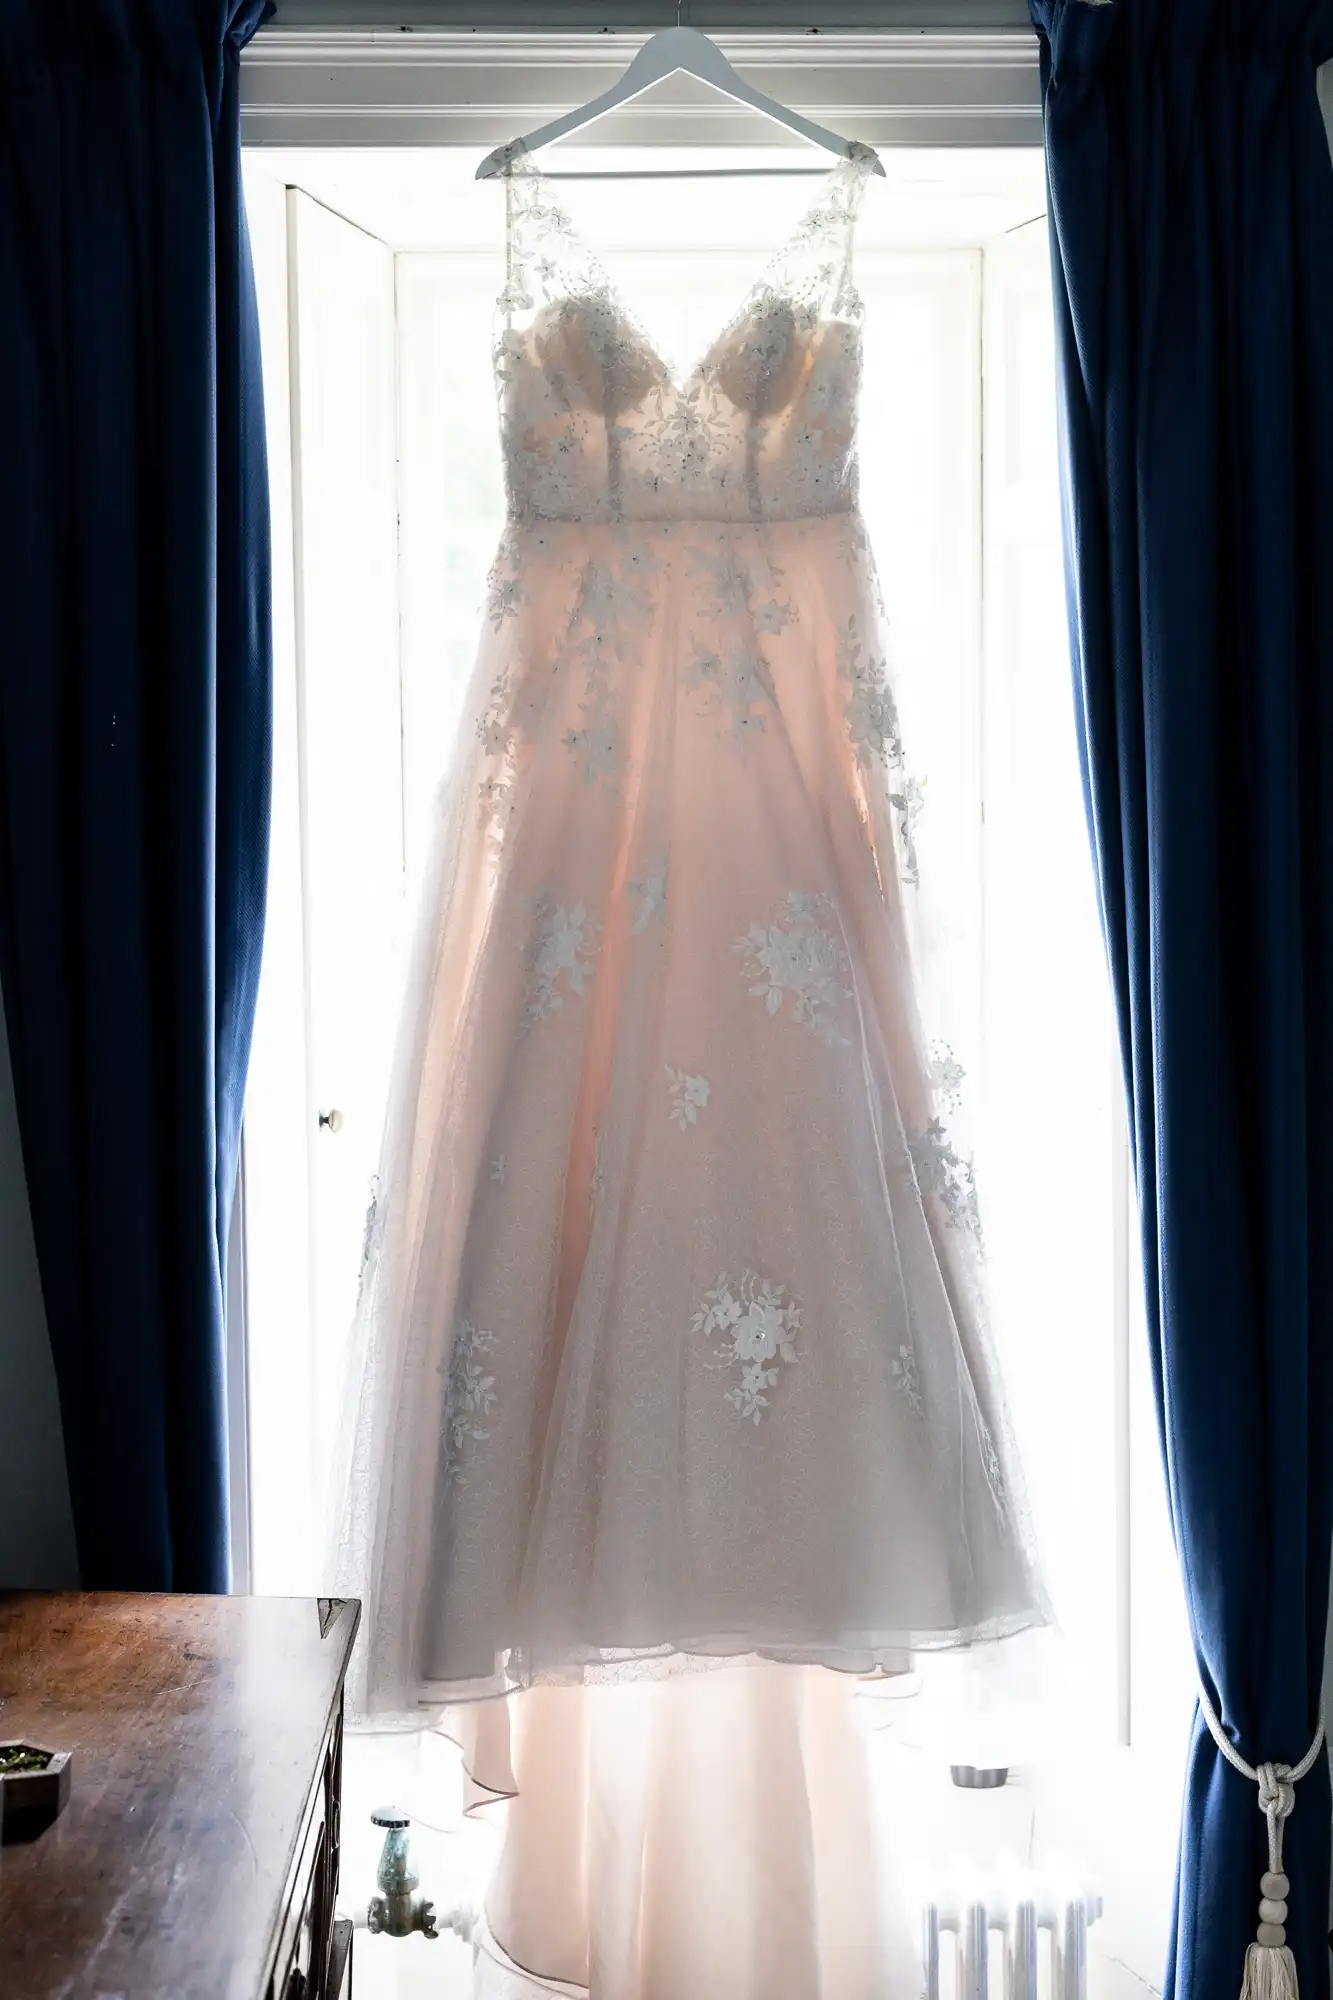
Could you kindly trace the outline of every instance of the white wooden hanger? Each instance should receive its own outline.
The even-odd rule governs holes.
[[[614,110],[622,107],[657,83],[678,72],[687,73],[832,154],[848,158],[853,142],[802,116],[744,81],[714,42],[701,31],[677,24],[652,36],[639,50],[618,82],[590,102],[491,152],[476,170],[477,180],[499,176],[516,153],[532,152],[581,129]],[[701,174],[808,173],[808,168],[741,167],[720,169],[660,169],[661,177],[693,177]],[[555,174],[550,177],[584,179],[658,177],[658,169]],[[876,157],[873,170],[883,176],[885,169]]]

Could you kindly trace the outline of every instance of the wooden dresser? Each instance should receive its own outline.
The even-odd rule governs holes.
[[[343,1683],[360,1612],[356,1603],[309,1599],[0,1593],[0,1741],[18,1739],[72,1754],[71,1791],[63,1814],[34,1840],[0,1846],[0,2000],[343,2000],[350,1983],[350,1927],[333,1922],[338,1875]]]

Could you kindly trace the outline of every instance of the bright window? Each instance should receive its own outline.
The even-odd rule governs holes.
[[[979,1170],[995,1322],[1063,1637],[1057,1691],[1007,1794],[1002,1844],[1077,1857],[1104,1891],[1093,1991],[1129,1995],[1161,1977],[1178,1791],[1192,1683],[1146,1383],[1119,1074],[1078,778],[1060,566],[1051,317],[1040,157],[1014,148],[1001,154],[888,152],[888,181],[871,184],[858,238],[857,279],[867,305],[862,444],[863,504],[885,588],[908,755],[926,781],[928,864],[951,994],[950,1040],[980,1096]],[[502,281],[502,191],[472,184],[475,153],[252,153],[246,180],[261,294],[278,558],[277,801],[269,937],[245,1130],[245,1214],[253,1588],[287,1592],[314,1586],[343,1340],[351,1317],[393,1038],[400,968],[430,800],[449,758],[503,507],[490,363],[491,304]],[[728,180],[723,202],[701,182],[583,182],[569,204],[663,340],[677,351],[697,351],[809,195],[807,182]]]

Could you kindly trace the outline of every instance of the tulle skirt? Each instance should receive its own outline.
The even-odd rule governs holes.
[[[352,1348],[331,1586],[365,1604],[350,1707],[380,1727],[418,1728],[458,1702],[480,1702],[459,1725],[480,1791],[513,1796],[505,1860],[488,1905],[495,1937],[517,1965],[589,1985],[604,2000],[915,1998],[911,1951],[875,1868],[849,1678],[1026,1629],[1047,1616],[985,1320],[980,1212],[961,1123],[962,1070],[928,1028],[915,845],[920,796],[904,757],[873,570],[858,515],[793,522],[513,523],[497,559],[466,741],[443,801],[417,938]]]
[[[866,1671],[915,1651],[1005,1634],[1042,1617],[1000,1391],[984,1333],[977,1192],[949,1124],[958,1067],[926,1040],[912,960],[913,802],[882,652],[874,578],[856,515],[793,523],[546,524],[512,529],[497,567],[466,755],[452,790],[418,943],[360,1304],[339,1508],[338,1580],[365,1598],[365,1707],[377,1715],[673,1654],[765,1656]]]
[[[594,1688],[540,1687],[505,1702],[478,1703],[447,1718],[464,1743],[476,1800],[490,1788],[512,1800],[499,1868],[489,1886],[478,1947],[477,2000],[536,2000],[532,1975],[608,2000],[916,2000],[922,1986],[914,1921],[881,1808],[873,1796],[866,1738],[876,1704],[857,1701],[855,1680],[816,1669],[785,1667],[752,1659],[709,1671]]]

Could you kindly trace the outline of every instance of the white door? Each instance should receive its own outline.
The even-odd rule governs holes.
[[[290,200],[295,285],[291,327],[297,443],[298,660],[304,792],[313,1280],[315,1492],[324,1492],[339,1394],[342,1350],[355,1302],[365,1218],[375,1172],[396,1019],[403,877],[402,710],[398,639],[394,261],[387,246],[295,191]]]

